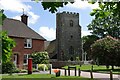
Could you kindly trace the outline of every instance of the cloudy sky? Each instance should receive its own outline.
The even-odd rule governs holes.
[[[29,16],[28,20],[28,24],[30,28],[31,28],[37,32],[45,38],[50,41],[56,38],[56,13],[51,14],[48,10],[44,10],[40,2],[39,3],[33,2],[35,1],[25,0],[27,1],[19,0],[0,0],[0,8],[5,10],[4,12],[7,17],[10,18],[16,19],[18,20],[22,19],[19,17],[23,14],[23,10],[24,8],[24,13],[28,15]],[[66,11],[79,13],[79,23],[82,27],[82,36],[89,35],[90,35],[90,33],[87,29],[87,26],[91,21],[94,17],[92,17],[89,15],[92,10],[92,9],[97,8],[98,8],[98,4],[97,3],[95,4],[89,4],[89,3],[85,1],[75,0],[75,3],[74,4],[70,4],[70,3],[64,7],[60,8],[59,8],[58,12],[61,12]]]

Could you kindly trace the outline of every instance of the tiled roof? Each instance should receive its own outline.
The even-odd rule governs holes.
[[[18,20],[6,18],[3,22],[3,26],[2,29],[3,30],[7,31],[8,35],[9,36],[18,37],[27,38],[38,39],[45,40],[45,38],[44,38],[36,32],[22,22]]]

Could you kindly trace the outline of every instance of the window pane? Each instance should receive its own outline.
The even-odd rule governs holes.
[[[27,63],[27,55],[24,55],[24,63]]]

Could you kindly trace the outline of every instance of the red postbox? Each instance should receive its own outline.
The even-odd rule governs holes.
[[[32,58],[29,58],[28,61],[28,74],[32,74]]]

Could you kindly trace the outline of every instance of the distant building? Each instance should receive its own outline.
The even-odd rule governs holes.
[[[24,14],[21,17],[21,21],[13,19],[6,18],[3,22],[3,26],[2,29],[3,31],[7,31],[9,37],[13,39],[16,43],[16,45],[14,49],[13,47],[13,52],[12,59],[15,65],[19,68],[24,68],[22,67],[27,66],[28,62],[28,55],[29,55],[34,52],[37,52],[44,51],[44,43],[45,39],[40,35],[33,30],[29,27],[27,25],[27,20],[28,16]]]
[[[55,58],[60,61],[65,61],[69,60],[73,61],[76,60],[76,56],[77,57],[81,58],[82,54],[82,50],[81,46],[82,48],[81,39],[81,26],[79,24],[79,14],[77,13],[65,12],[61,12],[63,13],[57,13],[56,16],[56,40],[52,41],[48,47],[48,49],[47,50],[50,55],[51,59],[55,59]],[[52,48],[52,50],[49,49]]]

